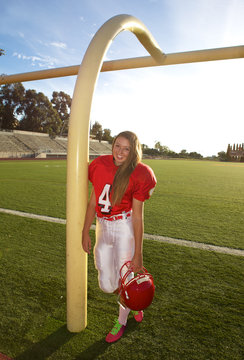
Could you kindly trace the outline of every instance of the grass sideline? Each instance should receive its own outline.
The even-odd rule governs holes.
[[[195,359],[242,360],[244,356],[242,338],[244,328],[242,279],[244,271],[242,258],[148,241],[144,241],[144,254],[145,266],[153,273],[156,283],[156,295],[152,306],[146,311],[145,322],[139,325],[130,317],[126,333],[119,343],[111,345],[105,343],[104,338],[117,314],[116,299],[99,291],[92,257],[89,257],[88,308],[88,327],[81,334],[71,334],[66,330],[65,285],[65,238],[64,225],[54,224],[2,214],[0,214],[0,283],[2,295],[0,299],[0,351],[19,360],[32,359],[148,359],[191,360]],[[145,231],[174,237],[243,249],[244,217],[244,195],[243,182],[244,164],[220,163],[175,160],[171,161],[153,161],[147,162],[155,171],[158,181],[155,193],[145,207],[146,218]],[[0,189],[1,207],[51,216],[65,218],[66,161],[5,161],[0,163]]]
[[[177,246],[148,241],[144,241],[144,264],[154,276],[156,285],[155,300],[145,313],[145,320],[139,325],[130,317],[125,334],[119,342],[111,345],[107,344],[104,339],[111,327],[113,320],[117,315],[116,297],[102,293],[98,288],[96,272],[91,255],[88,259],[88,326],[82,333],[76,334],[69,333],[66,328],[65,261],[65,226],[2,214],[0,218],[1,235],[0,270],[1,274],[0,283],[1,288],[0,307],[0,351],[18,360],[63,359],[104,359],[129,360],[133,359],[202,360],[243,360],[243,332],[244,328],[243,307],[243,259],[235,256],[225,255]]]
[[[144,161],[154,169],[158,182],[152,198],[145,205],[145,232],[149,233],[221,246],[225,246],[244,250],[244,188],[243,184],[244,174],[244,163],[226,163],[202,161],[168,160],[148,160]],[[66,161],[55,161],[0,161],[0,189],[1,207],[16,210],[55,217],[65,218],[66,168]]]

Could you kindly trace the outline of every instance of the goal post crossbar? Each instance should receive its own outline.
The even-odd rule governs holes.
[[[193,51],[164,54],[162,61],[156,61],[152,56],[148,56],[104,61],[100,71],[104,72],[149,67],[174,65],[181,64],[212,61],[225,60],[244,58],[244,44],[239,46],[225,47],[221,48],[198,50]],[[72,76],[77,76],[80,66],[81,65],[74,65],[72,66],[62,67],[37,71],[15,74],[10,75],[0,74],[0,85],[10,83],[23,82],[53,78]]]

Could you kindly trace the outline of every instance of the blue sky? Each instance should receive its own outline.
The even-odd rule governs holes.
[[[95,33],[111,17],[120,14],[133,15],[142,21],[152,34],[164,52],[169,53],[240,45],[244,45],[244,0],[79,0],[44,0],[40,1],[28,0],[0,0],[0,47],[6,51],[6,55],[0,58],[0,74],[12,74],[80,64],[87,48]],[[91,114],[91,122],[99,121],[104,128],[110,128],[113,136],[124,130],[131,130],[137,133],[141,142],[153,147],[157,140],[177,152],[185,148],[188,152],[196,151],[205,156],[215,155],[222,150],[226,151],[228,143],[244,143],[243,85],[244,81],[244,59],[179,65],[101,73],[96,87]],[[116,37],[108,51],[105,60],[142,56],[149,55],[131,32],[123,32]],[[76,76],[44,80],[23,83],[26,89],[35,89],[42,92],[51,98],[53,91],[64,91],[72,96],[76,78]]]

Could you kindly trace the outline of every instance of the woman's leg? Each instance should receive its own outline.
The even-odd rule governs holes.
[[[117,287],[117,283],[115,286],[114,281],[115,265],[114,261],[113,240],[113,235],[110,224],[106,221],[98,220],[96,226],[96,244],[94,248],[95,267],[98,271],[98,280],[101,290],[107,293],[113,293]]]

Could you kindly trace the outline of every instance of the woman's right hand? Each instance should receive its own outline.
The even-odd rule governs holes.
[[[94,219],[96,213],[95,211],[96,203],[96,199],[94,190],[92,187],[92,190],[89,202],[87,208],[84,224],[84,226],[82,232],[82,247],[85,252],[89,254],[90,254],[91,248],[91,239],[89,233],[90,228]]]
[[[82,247],[85,252],[89,254],[90,254],[91,248],[91,239],[89,233],[82,233]]]

